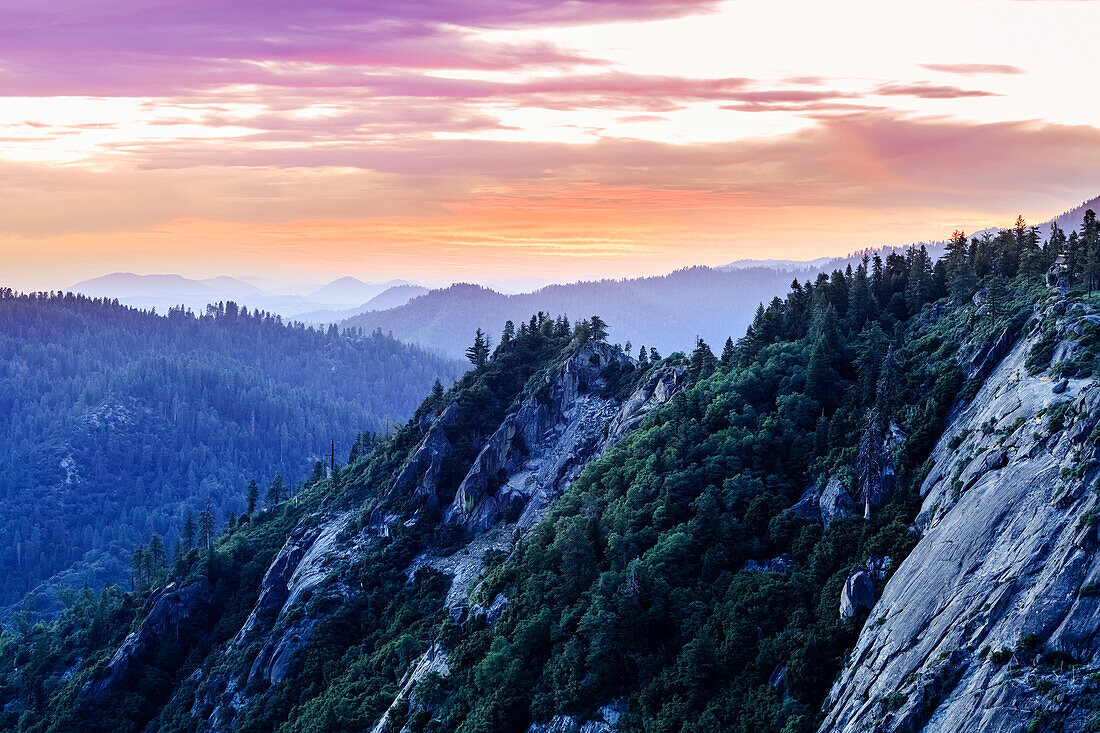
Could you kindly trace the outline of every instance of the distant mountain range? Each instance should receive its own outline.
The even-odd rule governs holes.
[[[743,259],[715,267],[691,267],[662,276],[551,285],[529,292],[509,295],[481,285],[464,283],[434,290],[403,280],[368,282],[349,276],[295,293],[280,290],[276,283],[253,278],[240,279],[226,276],[194,280],[177,275],[143,275],[116,273],[75,284],[71,290],[93,296],[117,298],[124,304],[163,311],[179,303],[200,312],[211,302],[231,300],[309,324],[337,323],[370,331],[378,330],[460,359],[478,327],[497,338],[505,320],[517,321],[539,310],[580,319],[597,313],[611,324],[613,340],[653,346],[664,352],[692,349],[697,336],[719,349],[727,336],[742,336],[758,304],[785,294],[793,279],[808,280],[820,273],[857,265],[866,254],[904,250],[908,245],[861,250],[839,257],[822,257],[806,261],[787,259]],[[1100,209],[1098,196],[1054,218],[1065,231],[1079,228],[1086,209]],[[944,241],[924,243],[934,259],[944,253]],[[1051,222],[1038,225],[1042,238],[1049,237]],[[993,228],[970,233],[974,237],[998,231]]]
[[[232,300],[251,309],[259,309],[311,324],[334,322],[367,310],[394,307],[428,290],[403,280],[380,282],[365,282],[353,277],[340,278],[303,295],[281,291],[276,284],[259,281],[263,286],[237,278],[222,276],[205,279],[190,279],[177,274],[154,274],[114,273],[74,284],[66,290],[91,296],[118,299],[122,304],[146,309],[155,308],[162,313],[179,304],[200,313],[211,303]]]
[[[308,312],[297,315],[296,319],[306,323],[337,323],[362,313],[389,309],[404,305],[414,298],[430,292],[428,288],[418,285],[403,284],[392,286],[355,308],[345,309],[326,309]]]
[[[699,336],[719,350],[727,337],[741,337],[753,317],[758,305],[786,292],[794,278],[802,280],[816,276],[817,268],[798,270],[750,267],[727,270],[694,266],[664,276],[551,285],[531,293],[506,295],[474,284],[457,284],[422,295],[399,307],[356,315],[341,323],[346,327],[357,327],[369,332],[379,329],[399,339],[438,350],[447,355],[461,358],[479,327],[497,341],[503,325],[508,319],[518,323],[540,309],[554,316],[564,314],[575,320],[597,314],[610,324],[610,340],[622,343],[631,342],[634,352],[643,344],[666,354],[676,350],[690,350]]]

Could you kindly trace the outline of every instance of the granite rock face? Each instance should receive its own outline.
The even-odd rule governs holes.
[[[852,515],[855,510],[855,505],[847,490],[836,476],[831,476],[818,499],[821,518],[825,526],[838,519]]]
[[[144,664],[152,657],[163,641],[184,639],[195,634],[197,625],[201,626],[211,599],[211,589],[208,581],[204,578],[183,586],[170,585],[154,593],[147,603],[147,611],[139,627],[128,635],[113,656],[100,678],[86,684],[83,690],[84,695],[94,701],[102,701],[124,685],[130,672]]]
[[[1100,410],[1100,388],[1089,379],[1069,379],[1055,392],[1047,375],[1030,376],[1023,362],[1035,335],[1014,345],[993,368],[974,400],[953,419],[931,455],[932,469],[920,488],[924,501],[916,523],[922,538],[891,578],[873,608],[847,664],[826,701],[822,732],[893,731],[1024,731],[1039,712],[1066,731],[1083,731],[1090,713],[1077,707],[1085,675],[1100,670],[1100,596],[1090,590],[1100,586],[1095,494],[1091,488],[1098,474],[1095,451],[1086,444]],[[1064,322],[1066,309],[1049,302],[1039,315]]]

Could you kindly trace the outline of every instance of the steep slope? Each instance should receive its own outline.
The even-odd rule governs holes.
[[[391,434],[357,440],[347,465],[327,476],[322,465],[295,497],[228,523],[218,537],[183,551],[168,572],[138,593],[82,593],[56,622],[35,624],[30,610],[16,615],[14,633],[0,638],[0,726],[17,730],[354,731],[425,733],[698,733],[816,730],[825,719],[821,707],[867,620],[874,628],[876,596],[919,541],[913,525],[936,467],[928,461],[951,414],[982,411],[982,441],[999,430],[983,382],[997,383],[1039,298],[1053,253],[1007,235],[935,266],[920,249],[794,286],[787,298],[760,310],[743,338],[716,357],[702,342],[689,355],[638,361],[603,339],[602,324],[534,316],[489,354],[472,349],[477,365],[449,390],[435,389],[409,422]],[[1061,323],[1053,302],[1022,362],[1041,371],[1056,357],[1055,377],[1092,373],[1100,340],[1087,322]],[[1006,444],[981,455],[958,478],[960,507],[986,474],[1002,469],[1023,429],[1013,416],[1000,432]],[[1051,436],[1089,427],[1067,406],[1044,412]],[[931,670],[924,702],[949,685]],[[919,519],[934,532],[954,508]],[[882,703],[900,712],[909,699],[900,691]],[[1070,382],[1051,386],[1080,399],[1082,389]],[[847,706],[842,681],[836,706]]]
[[[1059,724],[1066,731],[1092,730],[1096,688],[1088,676],[1099,669],[1100,559],[1097,555],[1097,421],[1100,416],[1100,386],[1069,357],[1081,354],[1083,341],[1094,342],[1100,330],[1100,314],[1055,294],[1039,308],[1030,334],[1015,345],[968,406],[955,417],[932,453],[930,472],[920,488],[924,501],[917,523],[923,537],[886,586],[829,698],[822,731],[1031,731]]]
[[[217,730],[239,716],[254,714],[264,701],[246,693],[267,687],[267,699],[294,693],[282,688],[296,656],[326,621],[326,604],[315,604],[304,615],[297,602],[321,592],[346,598],[359,593],[350,579],[361,561],[360,554],[372,540],[424,525],[429,532],[448,527],[458,542],[428,542],[402,570],[408,580],[421,579],[426,570],[446,584],[441,608],[458,621],[470,614],[470,595],[489,555],[509,551],[516,537],[540,521],[550,505],[591,459],[619,439],[638,416],[671,397],[683,382],[683,369],[659,368],[624,402],[606,391],[618,375],[635,371],[634,362],[611,346],[596,342],[571,351],[563,361],[554,360],[533,379],[540,388],[507,413],[496,429],[484,439],[456,490],[448,490],[443,463],[465,437],[455,401],[419,425],[424,437],[374,509],[361,514],[338,512],[295,530],[266,573],[256,605],[221,657],[208,661],[196,675],[200,681],[189,711]],[[446,669],[445,651],[438,641],[409,663],[401,685],[410,688],[428,672]],[[239,673],[203,674],[209,668],[238,669]],[[384,729],[385,714],[373,729]]]

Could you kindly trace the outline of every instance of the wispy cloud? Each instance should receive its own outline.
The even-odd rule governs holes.
[[[945,73],[964,75],[997,74],[1022,74],[1025,70],[1016,66],[1003,64],[961,63],[953,64],[937,64],[931,63],[919,65],[928,70]]]
[[[983,90],[965,89],[956,86],[938,85],[923,81],[910,83],[888,83],[877,86],[874,90],[874,94],[885,96],[906,96],[930,99],[951,99],[981,97],[998,96],[995,92]]]

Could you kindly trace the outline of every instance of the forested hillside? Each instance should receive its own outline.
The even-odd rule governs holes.
[[[313,459],[328,459],[333,440],[343,458],[359,430],[378,431],[407,418],[437,378],[449,383],[460,371],[459,365],[377,334],[352,337],[290,325],[273,316],[220,303],[199,316],[177,309],[163,316],[73,294],[20,294],[0,289],[0,606],[8,606],[52,576],[78,588],[85,580],[98,590],[105,582],[128,583],[130,551],[156,534],[166,538],[178,535],[188,511],[197,514],[208,504],[221,517],[244,511],[249,481],[260,481],[260,499],[277,471],[291,487],[306,477]],[[53,605],[52,593],[44,594],[42,604]]]
[[[184,544],[175,563],[156,563],[138,593],[81,594],[57,622],[36,624],[29,609],[0,643],[0,726],[21,730],[198,730],[534,733],[571,730],[632,732],[813,731],[821,721],[822,704],[883,585],[918,541],[919,488],[949,415],[970,402],[1017,333],[1027,331],[1061,241],[1043,243],[1022,222],[1019,228],[972,241],[958,233],[939,263],[917,248],[793,285],[787,297],[760,308],[744,336],[715,350],[700,340],[688,354],[623,353],[599,316],[570,323],[542,313],[504,328],[493,350],[479,337],[467,351],[474,367],[450,390],[435,389],[400,431],[356,445],[352,459],[331,477],[317,470],[299,495],[229,521],[218,514],[219,535]],[[1088,287],[1088,252],[1100,252],[1100,230],[1092,219],[1075,240],[1079,249],[1063,285]],[[1094,369],[1094,349],[1078,354],[1074,369]]]

